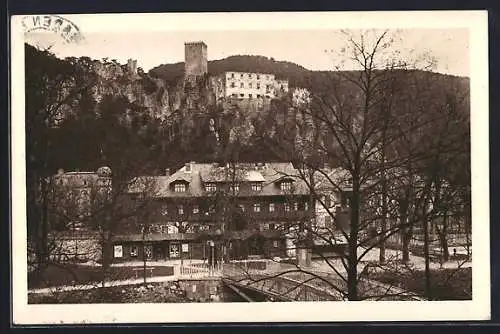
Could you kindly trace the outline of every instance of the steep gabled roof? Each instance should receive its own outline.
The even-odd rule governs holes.
[[[307,185],[298,178],[298,172],[291,163],[268,163],[256,165],[257,164],[245,163],[237,164],[234,170],[230,167],[206,163],[192,163],[188,172],[186,167],[182,167],[170,176],[142,177],[136,179],[150,180],[151,177],[157,179],[150,188],[155,189],[154,196],[159,198],[192,197],[199,197],[208,195],[204,188],[204,183],[230,183],[233,181],[240,183],[260,182],[263,186],[259,192],[249,190],[249,187],[241,187],[238,196],[266,196],[289,195],[305,195],[309,193]],[[291,192],[282,192],[279,186],[279,181],[284,178],[289,178],[295,181]],[[189,183],[185,192],[175,192],[170,183],[181,180]],[[146,187],[137,187],[142,182],[137,182],[136,186],[130,189],[130,192],[138,192]]]

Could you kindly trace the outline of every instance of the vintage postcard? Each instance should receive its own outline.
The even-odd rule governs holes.
[[[42,15],[12,17],[11,55],[12,105],[12,269],[13,323],[18,324],[260,322],[489,320],[490,302],[487,13],[483,11],[405,12],[213,13]]]

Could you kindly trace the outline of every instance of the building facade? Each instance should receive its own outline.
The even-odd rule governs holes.
[[[226,72],[221,75],[223,89],[220,94],[224,97],[229,97],[241,99],[272,99],[283,95],[288,92],[288,80],[277,80],[274,74],[264,73],[236,72],[230,71],[232,72]]]
[[[238,164],[233,166],[221,166],[214,164],[189,163],[171,175],[156,177],[155,194],[152,199],[153,204],[147,218],[135,218],[123,226],[115,239],[115,261],[147,258],[152,260],[173,259],[206,259],[212,257],[229,260],[257,257],[266,258],[294,256],[295,235],[301,225],[310,222],[313,212],[307,187],[295,175],[297,174],[291,163]],[[141,196],[143,189],[131,187],[130,197]]]

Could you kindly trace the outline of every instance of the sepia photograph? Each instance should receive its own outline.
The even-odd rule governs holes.
[[[12,21],[12,262],[14,321],[19,323],[206,322],[419,320],[482,320],[490,317],[487,13],[478,11],[436,12],[268,13],[31,15],[14,17]]]

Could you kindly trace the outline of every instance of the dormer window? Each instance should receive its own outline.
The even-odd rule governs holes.
[[[187,188],[185,183],[176,183],[174,186],[174,192],[186,192],[186,188]]]
[[[205,190],[208,192],[215,192],[216,190],[216,184],[214,183],[209,183],[205,184]]]
[[[262,189],[262,184],[260,183],[252,183],[251,186],[252,191],[261,191]]]
[[[286,181],[281,182],[280,187],[281,190],[284,191],[290,191],[292,188],[292,182],[288,180]]]

